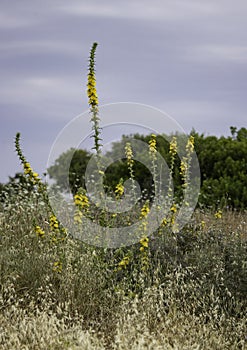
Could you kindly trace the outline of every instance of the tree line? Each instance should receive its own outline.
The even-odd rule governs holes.
[[[247,209],[247,129],[243,127],[238,130],[234,127],[230,127],[231,135],[218,137],[216,136],[207,136],[192,130],[190,134],[194,136],[194,145],[200,168],[201,186],[198,206],[209,208],[227,207],[233,209]],[[82,149],[69,149],[58,157],[54,164],[47,169],[50,178],[54,180],[56,185],[76,193],[79,187],[85,188],[85,172],[88,162],[92,155],[89,151]],[[108,193],[113,192],[120,179],[125,182],[129,177],[129,172],[126,160],[125,158],[119,159],[123,148],[129,140],[130,136],[122,136],[120,141],[113,143],[111,150],[106,153],[105,157],[113,157],[119,160],[111,164],[106,170],[104,176],[104,187]],[[139,184],[142,191],[145,191],[147,197],[152,197],[153,193],[153,181],[151,173],[141,162],[135,161],[133,168],[135,179]],[[16,174],[15,177],[10,177],[8,184],[0,184],[1,199],[3,200],[4,196],[13,194],[18,183],[22,183],[25,188],[25,178],[23,174]],[[162,155],[169,166],[171,161],[169,151],[169,142],[174,135],[166,135],[157,135],[157,151]],[[175,196],[181,199],[183,194],[182,187],[182,182],[180,172],[180,165],[181,159],[176,155],[173,177]],[[152,135],[142,135],[136,134],[131,136],[146,143],[150,141]],[[184,135],[176,135],[179,144],[183,147]],[[69,178],[67,175],[67,169],[69,169]]]

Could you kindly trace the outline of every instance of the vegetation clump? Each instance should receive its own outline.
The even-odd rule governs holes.
[[[87,244],[73,238],[68,229],[61,224],[50,203],[46,185],[27,161],[20,146],[20,134],[16,135],[16,150],[24,169],[24,173],[12,178],[8,186],[2,188],[0,206],[0,346],[2,350],[28,349],[98,349],[134,349],[203,349],[247,349],[247,324],[246,320],[247,306],[247,217],[245,211],[234,211],[209,201],[211,209],[197,208],[190,221],[181,230],[176,230],[176,220],[180,206],[179,200],[188,187],[193,164],[192,151],[207,141],[202,137],[193,132],[185,145],[184,157],[180,162],[177,156],[178,140],[174,135],[164,149],[169,160],[170,169],[167,193],[169,209],[159,226],[152,234],[148,236],[148,220],[153,204],[153,188],[159,180],[156,166],[157,152],[161,152],[161,138],[158,134],[147,136],[153,179],[150,183],[149,193],[139,201],[130,214],[106,213],[104,208],[99,212],[97,206],[92,203],[82,184],[73,182],[71,187],[75,209],[73,219],[78,227],[85,216],[97,224],[115,226],[138,221],[139,240],[131,246],[112,248]],[[124,164],[116,165],[118,179],[112,178],[112,192],[117,208],[124,195],[125,173],[120,169],[125,169],[130,179],[131,190],[135,190],[136,180],[141,172],[133,158],[133,153],[128,138],[123,137],[126,160]],[[94,68],[96,43],[91,50],[88,80],[88,95],[94,133],[94,142],[100,174],[100,134],[98,101]],[[172,192],[171,183],[177,179],[177,196],[169,201]],[[243,130],[232,138],[241,138],[237,142],[245,144],[246,136]],[[221,172],[215,164],[212,176]],[[204,147],[201,151],[201,158],[206,157]],[[208,198],[206,192],[201,193],[202,198]],[[208,170],[202,168],[202,175]],[[227,145],[221,140],[225,150]],[[243,167],[240,161],[239,172]],[[200,137],[204,141],[198,144]]]

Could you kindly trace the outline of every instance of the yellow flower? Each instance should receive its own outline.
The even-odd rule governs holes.
[[[44,237],[45,233],[41,228],[40,226],[36,226],[35,229],[35,231],[38,237]]]
[[[120,181],[116,186],[115,192],[118,199],[119,198],[122,196],[123,196],[124,192],[123,179],[120,179]]]
[[[85,194],[78,192],[80,193],[75,194],[74,198],[74,202],[76,206],[80,209],[87,208],[89,207],[89,202],[88,198]]]
[[[140,239],[140,243],[143,248],[148,248],[149,238],[148,237],[144,237]]]
[[[24,174],[29,175],[30,179],[34,185],[35,184],[36,184],[40,182],[40,179],[38,173],[34,172],[30,165],[30,163],[26,162],[23,163],[24,170]]]
[[[133,158],[133,154],[131,146],[132,145],[128,142],[127,144],[126,142],[125,149],[125,155],[127,159],[127,164],[128,166],[132,166],[134,162]]]
[[[27,169],[31,168],[30,163],[26,162],[24,164],[24,168]]]
[[[222,211],[220,210],[218,210],[214,215],[216,219],[218,219],[222,218]]]
[[[177,152],[177,141],[175,137],[173,137],[170,143],[170,146],[169,153],[174,156]]]
[[[186,147],[187,152],[192,153],[194,150],[194,137],[191,135],[188,140]]]
[[[79,190],[79,192],[74,195],[74,201],[76,208],[74,214],[74,222],[78,224],[82,223],[82,219],[83,213],[82,211],[87,212],[87,211],[89,207],[89,200],[84,191],[83,190]]]
[[[127,256],[125,257],[120,261],[118,265],[120,269],[124,268],[125,270],[128,265],[129,265],[130,261],[130,258]]]
[[[151,138],[149,142],[149,150],[151,154],[154,153],[156,153],[157,152],[156,147],[156,136],[157,135],[153,134],[152,133]]]
[[[59,224],[57,219],[55,215],[51,215],[49,221],[49,225],[52,230],[55,231],[59,228]]]
[[[81,203],[81,199],[75,196],[74,199],[74,201],[75,205],[79,206]]]
[[[19,157],[23,166],[24,172],[24,174],[28,175],[29,177],[30,182],[34,185],[39,185],[40,189],[42,184],[40,178],[38,177],[38,173],[35,173],[31,167],[30,163],[26,161],[26,160],[22,152],[20,145],[20,133],[17,133],[16,135],[15,144],[16,150]]]
[[[177,209],[176,204],[173,204],[170,210],[174,213],[178,212],[177,211]]]
[[[97,108],[98,104],[98,98],[96,88],[95,68],[95,52],[97,47],[97,43],[94,43],[90,53],[89,68],[88,79],[87,88],[88,102],[90,106],[94,109]]]
[[[181,175],[185,175],[188,170],[188,163],[185,161],[188,159],[184,158],[183,158],[180,165],[180,173]]]
[[[39,173],[33,172],[33,174],[32,174],[35,179],[38,179],[39,175],[37,174]]]
[[[148,214],[150,211],[149,206],[147,201],[143,206],[141,210],[141,213],[140,218],[145,218]]]
[[[62,271],[62,263],[60,261],[56,261],[55,263],[54,261],[53,267],[53,271],[59,273],[63,272]]]
[[[165,226],[169,223],[168,222],[165,217],[162,222],[162,225]]]

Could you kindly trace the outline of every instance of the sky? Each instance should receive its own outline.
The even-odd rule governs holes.
[[[96,54],[97,87],[100,105],[119,102],[127,102],[145,104],[166,112],[188,133],[193,128],[200,133],[218,135],[230,135],[229,126],[247,127],[246,117],[247,105],[246,93],[247,89],[247,0],[127,0],[123,2],[110,0],[97,0],[93,1],[79,0],[68,1],[62,0],[44,1],[30,0],[2,0],[0,6],[0,73],[1,77],[0,94],[0,116],[1,120],[0,137],[1,146],[0,159],[0,182],[4,182],[21,169],[14,147],[14,138],[17,132],[21,132],[21,143],[23,151],[34,169],[40,173],[45,172],[50,151],[58,133],[76,116],[86,111],[88,107],[86,92],[88,57],[93,42],[99,42]]]

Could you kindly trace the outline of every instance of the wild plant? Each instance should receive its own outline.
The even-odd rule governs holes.
[[[133,266],[141,271],[148,271],[149,249],[149,239],[147,231],[147,222],[146,218],[152,205],[152,200],[139,201],[136,197],[136,184],[134,170],[135,161],[133,155],[131,143],[126,142],[125,147],[125,154],[130,178],[131,190],[134,196],[135,203],[140,203],[134,206],[134,215],[130,221],[130,217],[124,214],[109,214],[104,203],[104,194],[100,188],[95,190],[100,192],[101,199],[101,209],[97,208],[97,203],[93,204],[84,189],[80,188],[74,196],[74,221],[78,226],[78,231],[85,229],[83,217],[87,218],[101,225],[111,227],[115,225],[121,225],[121,221],[127,219],[130,226],[133,219],[140,221],[139,230],[139,253],[135,254],[129,252],[134,248],[125,249],[123,258],[117,263],[118,269],[125,268],[131,261],[130,256],[133,256]],[[101,169],[101,134],[99,105],[96,85],[95,56],[98,43],[93,43],[89,58],[89,64],[87,88],[88,103],[90,110],[94,144],[93,148],[96,152],[97,176],[103,176],[104,174]],[[16,150],[24,169],[24,173],[28,178],[29,181],[41,195],[46,204],[49,215],[48,221],[51,232],[51,239],[55,244],[66,237],[66,230],[60,223],[52,209],[49,203],[46,184],[44,184],[38,174],[32,170],[30,163],[26,161],[19,144],[20,134],[16,134]],[[173,174],[175,166],[175,159],[177,155],[177,140],[175,136],[171,139],[169,152],[170,158],[170,166],[167,193],[166,208],[157,207],[156,210],[168,212],[161,223],[159,234],[162,234],[162,227],[176,231],[176,215],[180,205],[174,201],[173,190]],[[182,158],[180,166],[180,172],[182,180],[182,186],[185,192],[190,182],[190,172],[191,156],[194,149],[193,138],[191,135],[186,146],[186,155]],[[152,134],[149,143],[149,155],[151,162],[151,171],[153,175],[153,193],[159,186],[159,177],[157,161],[157,144],[156,135]],[[125,191],[124,184],[121,178],[115,189],[115,194],[116,204],[121,203],[120,199],[124,197]],[[45,232],[39,223],[35,226],[35,231],[40,238],[45,237]],[[138,250],[136,246],[133,251]]]
[[[60,223],[49,202],[46,184],[30,165],[20,148],[20,134],[18,133],[14,144],[23,167],[25,179],[30,186],[19,188],[20,196],[0,209],[0,345],[4,350],[25,348],[50,349],[177,349],[246,349],[246,314],[247,306],[246,299],[247,237],[246,214],[220,210],[213,213],[196,211],[190,222],[177,232],[176,222],[181,203],[174,199],[172,183],[175,171],[180,173],[184,193],[189,189],[194,141],[192,135],[188,139],[184,154],[177,170],[178,142],[176,136],[171,139],[169,148],[170,166],[167,188],[167,201],[168,211],[157,206],[156,210],[165,213],[160,227],[149,236],[148,229],[148,218],[152,209],[153,198],[138,198],[133,213],[107,213],[104,209],[99,213],[84,189],[78,189],[73,198],[75,208],[72,220],[83,230],[87,229],[81,225],[85,217],[107,226],[131,224],[137,219],[138,225],[136,243],[131,246],[114,248],[92,246],[76,239]],[[88,93],[95,150],[100,167],[100,119],[94,66],[97,43],[91,49],[88,79]],[[157,165],[157,137],[151,134],[149,142],[149,153],[153,175],[153,186],[159,186],[159,175]],[[128,140],[124,148],[130,179],[131,191],[136,192],[134,153]],[[118,209],[125,194],[124,180],[120,179],[112,194]]]

